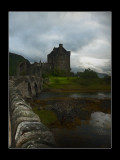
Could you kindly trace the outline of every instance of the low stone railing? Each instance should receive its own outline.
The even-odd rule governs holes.
[[[9,113],[10,113],[9,117],[10,119],[9,124],[9,128],[11,128],[11,132],[9,129],[9,147],[12,148],[53,148],[57,145],[55,145],[55,141],[53,135],[45,125],[41,123],[40,119],[32,110],[31,106],[27,104],[26,103],[22,97],[22,96],[19,91],[15,85],[13,80],[9,80]]]

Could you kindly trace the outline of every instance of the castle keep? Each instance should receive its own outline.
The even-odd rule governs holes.
[[[70,73],[70,51],[67,51],[67,50],[63,48],[63,44],[59,44],[59,47],[57,48],[54,47],[50,54],[47,55],[47,62],[45,63],[41,63],[41,60],[39,63],[35,62],[34,64],[30,64],[30,62],[29,61],[25,61],[20,63],[17,68],[17,75],[30,75],[41,76],[41,73],[49,73],[53,71],[58,71],[64,74],[65,75],[69,75]]]
[[[67,51],[64,49],[62,44],[59,44],[59,47],[57,48],[54,47],[53,51],[49,54],[47,56],[48,62],[51,66],[52,71],[53,70],[56,69],[68,72],[70,72],[70,51]]]

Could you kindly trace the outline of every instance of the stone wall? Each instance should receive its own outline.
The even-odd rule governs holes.
[[[40,119],[32,110],[31,106],[27,104],[26,103],[22,96],[20,92],[17,88],[14,81],[13,80],[9,80],[9,128],[11,128],[11,132],[9,129],[9,147],[12,148],[52,148],[56,146],[55,141],[53,135],[45,125],[41,123]]]
[[[17,66],[17,74],[15,75],[20,76],[26,76],[24,75],[34,76],[41,77],[42,72],[41,63],[34,62],[36,63],[32,64],[29,64],[31,63],[27,60],[23,60],[25,61],[19,63]]]
[[[15,84],[17,87],[17,88],[20,92],[24,99],[25,98],[30,98],[37,95],[38,94],[40,94],[42,90],[42,87],[43,81],[41,77],[31,76],[19,76],[15,77],[17,76],[13,76],[9,78],[12,80],[14,80]]]
[[[47,55],[47,62],[45,63],[41,63],[41,60],[38,64],[38,62],[33,63],[35,64],[29,64],[31,63],[27,60],[23,60],[25,61],[19,63],[17,66],[17,76],[21,76],[25,75],[41,77],[42,74],[50,74],[48,73],[55,71],[53,70],[58,70],[64,72],[65,76],[66,74],[69,75],[70,73],[70,69],[71,71],[70,64],[70,53],[71,55],[70,51],[68,51],[64,48],[62,44],[59,44],[59,47],[57,48],[54,47],[52,52],[51,53]]]
[[[47,72],[47,74],[51,72],[52,70],[52,64],[50,63],[43,63],[45,62],[41,63],[42,74],[46,74]]]

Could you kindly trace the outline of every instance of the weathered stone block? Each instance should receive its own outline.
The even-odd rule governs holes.
[[[11,139],[12,139],[11,143],[11,147],[20,148],[44,148],[55,147],[55,141],[53,135],[46,126],[41,123],[40,120],[39,116],[35,114],[32,110],[31,106],[27,105],[19,92],[15,86],[14,87],[12,80],[10,83],[9,93],[9,97],[10,101],[9,106],[11,121]]]
[[[25,133],[21,136],[20,137],[16,142],[16,147],[19,148],[23,145],[21,144],[23,144],[28,141],[33,139],[38,138],[38,140],[42,140],[41,139],[45,142],[49,144],[55,145],[55,143],[52,133],[48,131],[43,132],[41,131],[33,131],[31,132],[27,132]]]

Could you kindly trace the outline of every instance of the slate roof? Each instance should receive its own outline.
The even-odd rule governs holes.
[[[53,54],[59,53],[60,48],[58,48],[60,47],[56,48],[54,46],[53,51],[50,51],[52,52],[48,55]],[[67,50],[62,47],[62,51],[67,53],[69,51],[65,51]]]

